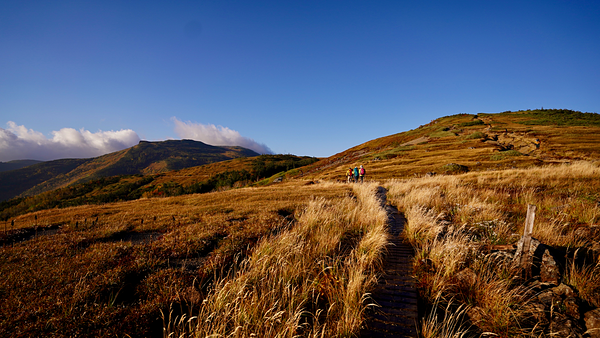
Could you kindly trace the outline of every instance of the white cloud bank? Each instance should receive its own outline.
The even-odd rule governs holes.
[[[266,145],[258,143],[252,139],[241,136],[239,132],[228,128],[211,124],[206,125],[198,123],[180,121],[175,117],[171,118],[174,122],[175,126],[174,130],[179,137],[183,139],[190,139],[217,146],[239,146],[253,150],[261,154],[272,154],[273,152]]]
[[[49,160],[64,158],[88,158],[102,155],[130,147],[139,143],[140,139],[136,132],[130,129],[115,131],[99,131],[95,133],[82,129],[65,128],[52,132],[52,138],[48,138],[41,133],[9,121],[6,129],[0,128],[0,161],[6,161],[22,159]]]

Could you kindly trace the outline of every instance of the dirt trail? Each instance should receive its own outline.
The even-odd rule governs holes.
[[[361,337],[417,337],[416,324],[418,320],[417,301],[417,294],[414,281],[411,276],[413,249],[409,244],[404,242],[400,236],[406,220],[394,206],[385,206],[388,216],[388,228],[391,235],[391,244],[384,258],[384,272],[372,293],[372,298],[381,307],[371,308],[367,314],[367,319],[361,333]],[[385,188],[380,187],[381,204],[386,205]]]

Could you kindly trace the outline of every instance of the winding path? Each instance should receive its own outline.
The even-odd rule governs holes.
[[[416,324],[418,320],[417,295],[414,280],[411,276],[413,249],[409,244],[404,242],[400,236],[406,220],[395,207],[386,204],[385,189],[380,186],[379,191],[381,203],[386,209],[388,217],[388,228],[391,235],[391,243],[384,258],[384,272],[372,293],[372,298],[379,307],[372,307],[367,313],[367,319],[361,331],[361,337],[417,337]]]

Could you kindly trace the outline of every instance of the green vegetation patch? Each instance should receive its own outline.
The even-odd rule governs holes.
[[[204,193],[234,187],[242,187],[254,182],[260,181],[260,185],[270,183],[273,175],[292,170],[311,164],[319,160],[313,157],[300,157],[292,155],[262,155],[255,158],[252,162],[251,170],[230,170],[213,175],[209,180],[198,182],[185,187],[176,183],[164,184],[148,193],[146,197],[161,196],[175,196],[187,194]]]
[[[492,161],[498,161],[503,160],[509,157],[525,156],[525,154],[515,150],[509,150],[500,152],[494,154],[490,157]]]
[[[429,135],[429,137],[434,138],[440,138],[447,137],[456,136],[458,135],[453,132],[449,131],[438,131]]]
[[[593,126],[600,127],[600,114],[594,113],[585,113],[576,111],[561,109],[551,109],[547,110],[533,110],[520,112],[521,116],[531,117],[531,120],[519,121],[518,123],[526,125],[545,125],[568,126]]]
[[[377,158],[382,159],[388,159],[397,157],[408,151],[416,149],[416,146],[410,145],[412,146],[399,146],[370,156],[373,159]]]
[[[475,120],[458,124],[458,127],[465,127],[476,126],[485,125],[485,122],[479,119],[477,119]]]
[[[318,158],[305,156],[306,157],[302,157],[291,155],[262,155],[254,158],[252,165],[252,171],[256,178],[262,178],[271,176],[282,171],[287,171],[312,164],[318,161]]]
[[[485,139],[487,138],[487,134],[478,131],[470,134],[465,137],[465,139],[469,140],[472,139]]]
[[[456,174],[465,173],[469,171],[469,169],[467,166],[458,164],[456,163],[450,163],[441,167],[441,170],[446,174]]]

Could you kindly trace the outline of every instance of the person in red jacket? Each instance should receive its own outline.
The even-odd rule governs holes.
[[[363,165],[360,165],[359,174],[360,179],[361,183],[363,183],[365,174],[366,174],[366,170],[364,169]]]

